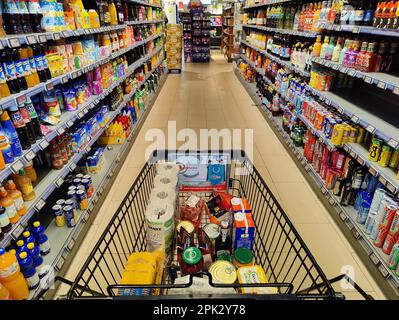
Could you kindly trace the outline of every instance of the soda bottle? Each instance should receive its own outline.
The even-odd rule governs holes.
[[[42,10],[38,0],[27,0],[29,13],[30,15],[30,21],[33,32],[44,32],[41,26],[41,22],[43,17]]]
[[[30,118],[32,126],[33,126],[35,137],[36,135],[36,139],[40,139],[42,136],[42,135],[39,118],[34,106],[29,97],[27,100],[25,103],[25,105],[29,113]]]
[[[6,252],[4,248],[0,248],[0,280],[3,285],[7,288],[11,295],[12,299],[18,300],[27,299],[29,295],[29,289],[26,281],[20,271],[20,268],[16,256],[10,252]]]
[[[10,51],[11,50],[5,49],[1,51],[1,60],[5,74],[7,79],[7,83],[11,94],[19,93],[21,91],[17,77],[17,73],[15,67],[14,61],[12,59]]]
[[[29,141],[31,145],[35,143],[36,141],[35,131],[32,123],[31,120],[29,112],[26,106],[26,104],[22,104],[20,105],[19,106],[19,111],[25,123],[25,125],[27,129],[29,140]]]
[[[32,257],[28,255],[28,253],[24,251],[24,252],[19,253],[18,258],[19,263],[21,270],[22,273],[28,284],[29,289],[33,290],[37,288],[38,287],[40,283],[40,279],[35,267],[33,265],[33,259]]]
[[[20,89],[23,90],[27,90],[28,88],[28,86],[25,78],[23,73],[22,62],[19,55],[19,50],[15,48],[11,50],[11,57],[14,62],[16,73]]]
[[[48,80],[50,80],[52,77],[50,70],[48,66],[48,62],[44,48],[41,48],[41,52],[42,56],[44,69],[46,73],[47,79]]]
[[[5,1],[3,0],[3,27],[6,33],[9,34],[19,34],[23,32],[22,29],[20,22],[20,17],[18,8],[17,4],[15,0],[7,0]]]
[[[18,135],[23,150],[29,149],[31,145],[29,138],[28,130],[27,130],[24,119],[22,117],[16,105],[11,105],[9,109],[10,115],[11,120]]]
[[[6,211],[4,207],[0,206],[0,227],[3,234],[7,233],[8,232],[12,229],[12,225],[10,221]]]
[[[35,59],[33,53],[32,47],[27,47],[27,51],[28,57],[29,62],[32,76],[33,83],[36,85],[38,85],[41,81],[38,74],[36,67]]]
[[[19,139],[18,134],[11,120],[7,111],[6,110],[1,114],[0,119],[1,125],[6,135],[11,143],[11,147],[13,155],[17,157],[22,156],[23,150],[22,152],[22,147]]]
[[[33,73],[32,73],[30,65],[28,53],[28,49],[25,47],[19,49],[19,57],[22,64],[22,71],[28,86],[30,88],[36,85],[36,84]]]
[[[3,68],[3,66],[0,62],[0,98],[3,98],[8,96],[11,94],[7,84],[7,78]]]
[[[26,0],[18,0],[17,5],[19,5],[19,9],[21,20],[22,29],[24,33],[33,33],[30,22],[30,17]]]
[[[34,57],[37,73],[41,82],[45,82],[50,79],[51,77],[48,80],[47,76],[47,75],[43,61],[43,58],[44,54],[42,54],[41,46],[37,44],[33,46],[32,51]]]

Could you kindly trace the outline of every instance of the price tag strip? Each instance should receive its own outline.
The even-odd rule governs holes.
[[[46,204],[45,200],[41,199],[39,201],[38,200],[34,206],[34,208],[37,212],[41,212],[40,211],[44,206]]]
[[[26,157],[24,157],[27,162],[31,161],[36,155],[31,149],[25,156]]]
[[[22,161],[18,160],[11,166],[11,168],[14,173],[18,173],[20,169],[21,170],[23,167],[23,165]]]
[[[43,140],[43,141],[39,143],[39,148],[42,150],[46,149],[49,145],[49,142],[47,140]]]
[[[64,182],[64,180],[61,176],[60,178],[56,180],[55,184],[58,189]]]
[[[17,240],[23,232],[25,228],[21,225],[17,225],[15,228],[15,229],[12,233],[12,235],[11,235],[14,240]]]

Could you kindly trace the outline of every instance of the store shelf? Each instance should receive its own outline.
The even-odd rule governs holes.
[[[252,68],[256,70],[256,72],[257,72],[262,75],[265,75],[265,70],[262,68],[257,67],[255,63],[246,57],[245,55],[241,54],[240,57],[241,58],[250,65],[251,65]],[[269,79],[269,84],[271,84],[271,82]],[[267,79],[266,77],[263,78]]]
[[[371,239],[366,233],[363,225],[357,223],[357,211],[351,206],[342,206],[336,196],[331,191],[326,188],[323,180],[313,167],[303,155],[303,148],[296,147],[293,143],[290,136],[282,127],[282,117],[273,117],[271,113],[257,95],[255,85],[246,82],[239,70],[235,69],[235,73],[254,101],[265,115],[269,119],[283,139],[291,152],[298,160],[315,183],[320,189],[320,191],[328,201],[339,217],[350,231],[353,236],[361,245],[369,257],[381,274],[396,292],[399,287],[399,278],[393,270],[389,269],[387,263],[388,257],[381,249],[374,246]],[[354,144],[347,144],[345,147],[355,149],[360,153],[363,152]]]
[[[35,187],[36,199],[26,203],[28,210],[26,214],[14,225],[9,233],[5,234],[4,238],[0,243],[0,247],[5,247],[14,239],[18,238],[24,228],[22,226],[28,222],[35,212],[39,212],[45,204],[46,200],[57,187],[63,183],[63,179],[69,172],[74,170],[78,161],[82,158],[83,154],[90,151],[90,145],[94,143],[101,134],[105,127],[95,136],[91,140],[87,148],[82,152],[75,154],[70,160],[67,166],[60,170],[51,170],[47,176]],[[163,48],[159,48],[150,54],[130,66],[129,71],[125,76],[115,83],[113,84],[112,89],[123,82],[128,77],[139,67],[146,61]],[[134,93],[133,92],[126,96],[124,102],[120,104],[119,108],[115,111],[110,112],[111,120],[107,123],[110,123],[129,100]],[[50,143],[46,140],[42,141],[47,141],[46,148]],[[45,149],[44,144],[42,149]],[[112,90],[110,89],[108,95]],[[81,109],[79,113],[83,112]],[[81,117],[85,114],[84,112]]]
[[[72,71],[51,79],[45,83],[41,83],[34,87],[28,89],[16,94],[11,95],[8,97],[0,99],[0,105],[1,109],[7,109],[11,105],[15,103],[18,105],[26,101],[26,98],[36,95],[43,91],[52,89],[55,85],[68,82],[70,79],[74,79],[87,72],[99,66],[108,62],[113,59],[122,55],[135,48],[145,44],[150,41],[162,36],[162,32],[161,34],[151,36],[144,40],[137,42],[130,46],[117,51],[111,54],[110,56],[83,67],[77,70]]]
[[[248,10],[256,8],[263,7],[276,4],[288,2],[292,2],[294,0],[270,0],[266,2],[268,3],[259,3],[254,5],[243,7],[243,10]]]
[[[364,148],[360,145],[356,143],[348,143],[344,145],[344,149],[355,159],[362,165],[364,165],[368,167],[371,174],[378,177],[380,182],[386,186],[388,190],[395,194],[399,193],[399,182],[396,171],[392,170],[391,168],[379,166],[376,162],[371,162],[368,158],[369,151]]]
[[[287,34],[292,35],[306,37],[310,37],[314,38],[317,37],[318,32],[308,32],[304,31],[304,32],[292,30],[275,28],[267,27],[263,26],[251,25],[247,24],[243,24],[242,26],[248,28],[264,31],[279,33]]]
[[[385,141],[393,148],[397,148],[399,145],[399,128],[392,125],[377,116],[370,113],[361,107],[350,102],[334,93],[326,91],[318,91],[309,86],[308,85],[309,90],[327,104],[332,106],[337,109],[339,113],[347,115],[354,123],[358,123],[368,131],[376,135]]]
[[[377,35],[395,37],[399,37],[399,30],[391,29],[385,29],[377,28],[370,26],[365,26],[345,25],[341,25],[325,23],[319,23],[317,27],[318,28],[328,30],[336,31],[341,32],[339,31],[349,32],[357,34],[361,33],[364,34]]]
[[[399,77],[385,73],[381,73],[371,72],[370,73],[362,72],[352,68],[348,68],[334,62],[317,57],[312,58],[313,63],[314,62],[325,66],[357,78],[363,79],[367,83],[375,85],[379,88],[385,90],[391,90],[395,94],[399,95]]]
[[[131,3],[138,4],[151,7],[158,8],[162,8],[162,5],[158,5],[149,3],[145,1],[131,0],[128,1]]]
[[[241,40],[241,43],[255,50],[280,64],[288,69],[293,71],[305,77],[310,77],[310,74],[307,72],[301,70],[293,65],[289,62],[288,61],[284,61],[270,54],[265,50],[260,49],[246,41]]]
[[[57,227],[54,221],[49,225],[46,231],[51,246],[51,250],[49,254],[45,256],[43,265],[48,266],[52,266],[56,273],[61,269],[69,253],[75,244],[80,232],[84,225],[88,220],[92,211],[103,193],[106,185],[112,177],[121,158],[134,137],[137,133],[136,128],[138,128],[144,117],[144,114],[148,112],[155,99],[156,95],[153,94],[148,100],[144,111],[135,125],[129,137],[120,145],[112,145],[111,151],[106,147],[104,154],[104,159],[107,166],[101,172],[92,176],[93,185],[95,191],[89,201],[88,209],[83,211],[78,210],[78,218],[75,228]],[[40,288],[30,292],[30,299],[32,299],[44,288]],[[157,89],[158,94],[167,76],[166,72]],[[42,284],[47,282],[46,276],[41,280]]]
[[[131,21],[127,22],[127,25],[139,25],[152,24],[161,23],[165,21],[164,19],[159,19],[157,20],[153,20],[137,21]]]

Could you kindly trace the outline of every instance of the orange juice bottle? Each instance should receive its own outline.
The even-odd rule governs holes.
[[[16,256],[10,252],[6,252],[4,248],[0,248],[0,280],[4,287],[8,290],[10,294],[12,299],[17,300],[27,299],[29,295],[29,290],[27,282],[20,271],[20,268]]]
[[[33,185],[34,184],[35,184],[37,180],[37,175],[36,171],[33,166],[33,161],[28,161],[24,167],[25,173],[31,181]]]
[[[111,25],[117,25],[118,23],[118,21],[116,7],[113,1],[111,1],[108,6],[109,16],[110,14]]]
[[[6,190],[2,185],[0,188],[0,197],[1,197],[0,201],[0,205],[5,208],[6,211],[9,218],[10,222],[14,224],[19,221],[19,217],[13,200],[8,194]]]
[[[20,59],[22,61],[22,65],[24,74],[28,87],[29,89],[37,84],[35,81],[34,76],[32,73],[29,60],[28,50],[26,47],[22,47],[19,51]]]
[[[11,296],[7,288],[0,283],[0,301],[9,300],[11,300]]]
[[[27,206],[25,205],[21,191],[18,190],[13,180],[8,180],[6,187],[7,187],[8,193],[13,200],[18,214],[19,216],[23,216],[27,211]]]
[[[23,196],[24,201],[30,201],[34,199],[36,195],[32,185],[32,183],[28,176],[26,175],[24,170],[20,170],[18,175],[16,184],[19,186]]]

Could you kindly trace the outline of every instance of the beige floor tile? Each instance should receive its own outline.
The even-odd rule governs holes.
[[[262,156],[262,158],[271,175],[274,182],[299,182],[303,181],[303,177],[302,177],[300,172],[293,161],[287,156],[283,155],[271,155],[269,156]]]

